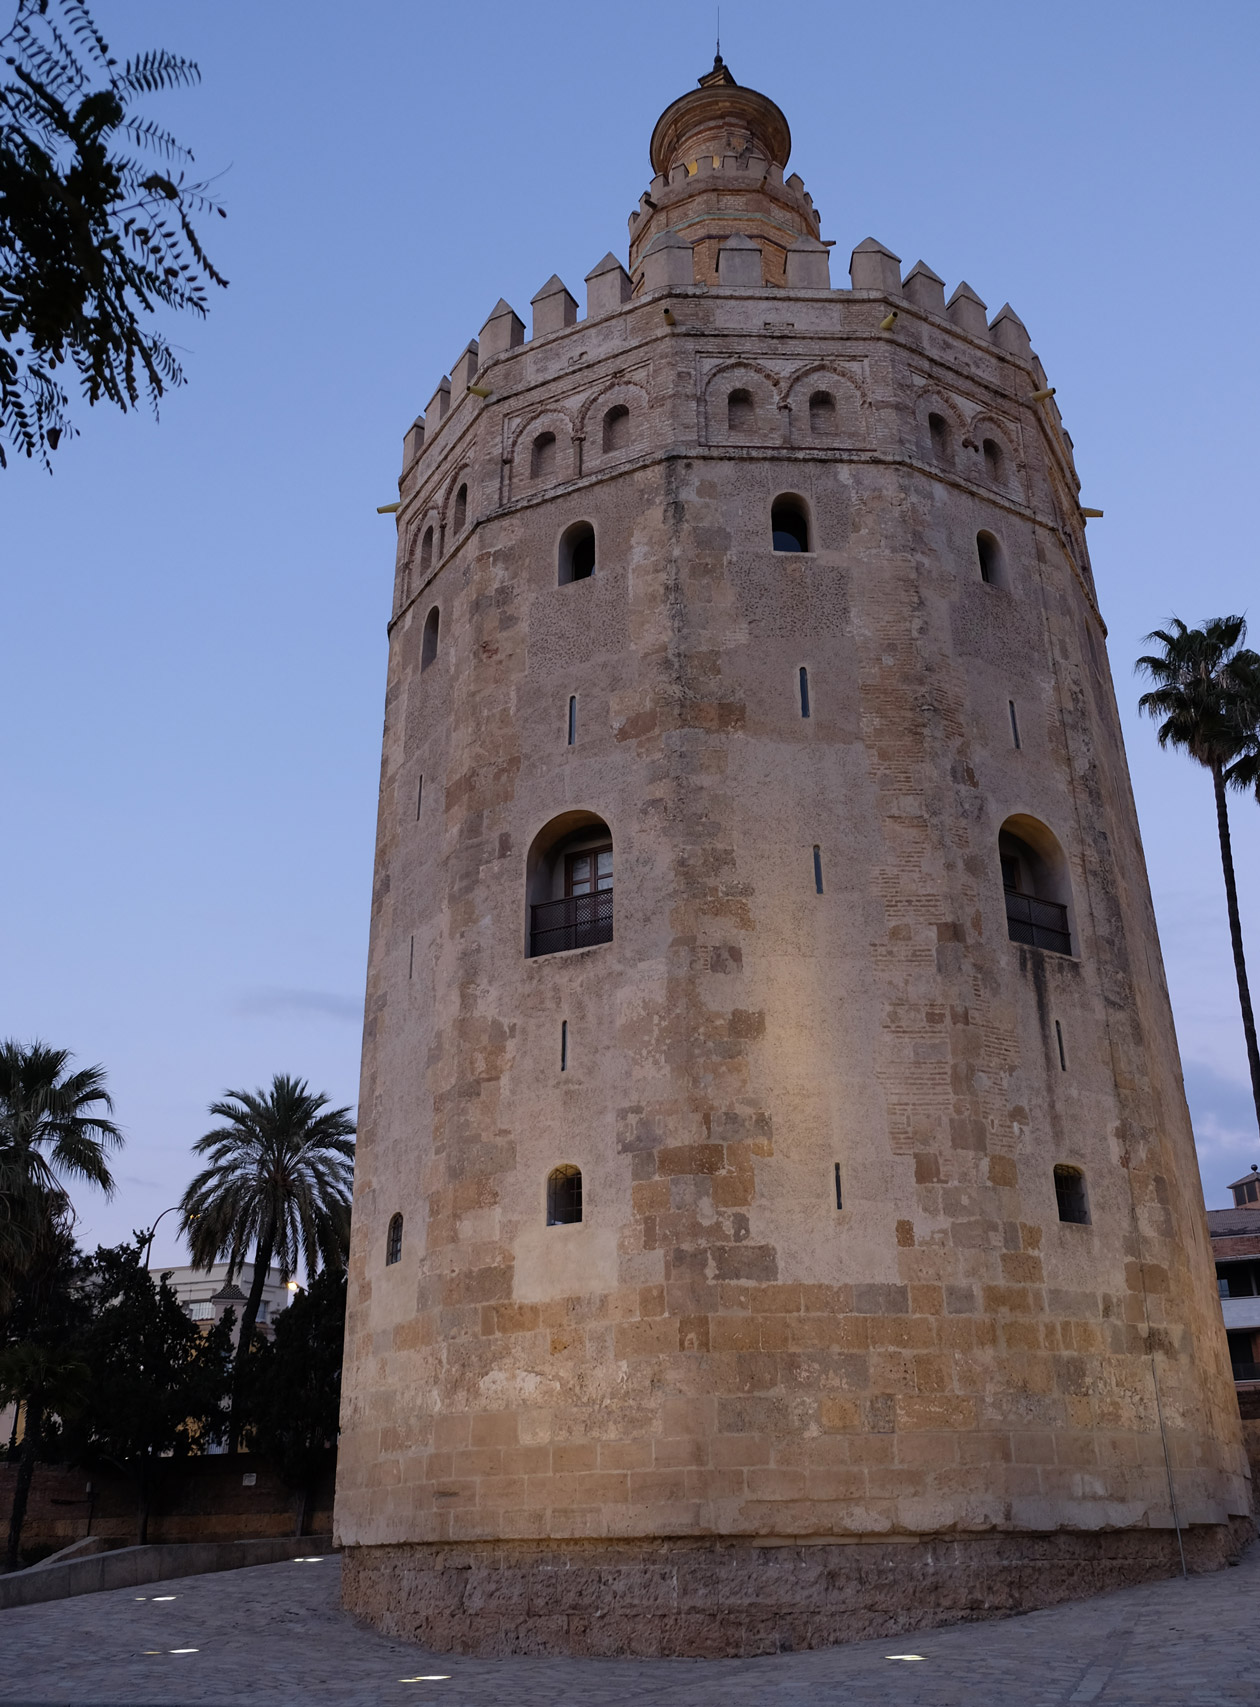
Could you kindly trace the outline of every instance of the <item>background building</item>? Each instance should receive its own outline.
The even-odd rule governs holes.
[[[253,1282],[254,1265],[248,1262],[229,1280],[229,1264],[220,1261],[207,1270],[186,1266],[171,1268],[154,1266],[150,1272],[156,1277],[165,1276],[181,1304],[195,1322],[212,1325],[220,1321],[229,1308],[235,1312],[234,1344],[238,1338],[242,1311]],[[269,1268],[264,1283],[257,1324],[269,1338],[273,1320],[290,1302],[291,1294],[275,1268]]]
[[[1260,1173],[1254,1165],[1249,1173],[1231,1185],[1235,1207],[1206,1212],[1233,1374],[1241,1399],[1250,1401],[1243,1414],[1260,1417]]]
[[[630,220],[629,272],[610,254],[587,274],[586,318],[554,275],[534,297],[532,336],[502,300],[407,436],[400,499],[363,1068],[337,1509],[347,1605],[387,1629],[469,1651],[742,1652],[804,1646],[1047,1601],[1176,1569],[1178,1526],[1193,1564],[1220,1563],[1250,1530],[1248,1471],[1213,1282],[1198,1174],[1089,557],[1072,444],[1022,322],[867,238],[838,289],[781,111],[718,64],[655,125],[651,184]]]

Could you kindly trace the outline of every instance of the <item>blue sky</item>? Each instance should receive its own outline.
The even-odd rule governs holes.
[[[634,6],[466,4],[95,0],[97,18],[118,54],[160,44],[200,60],[203,86],[151,104],[219,180],[231,216],[206,235],[231,284],[207,322],[174,327],[191,383],[152,418],[85,411],[51,478],[25,464],[0,475],[6,824],[0,933],[0,1032],[51,1039],[107,1066],[128,1140],[112,1205],[79,1193],[83,1239],[118,1239],[178,1198],[212,1097],[289,1070],[348,1105],[355,1101],[394,529],[374,508],[395,496],[402,433],[501,294],[520,311],[553,271],[583,300],[582,276],[610,249],[625,255],[627,215],[650,179],[646,145],[655,118],[712,60],[713,6],[643,0]],[[735,75],[780,102],[841,276],[849,250],[867,234],[1022,315],[1057,390],[1090,503],[1107,513],[1089,528],[1209,1202],[1260,1153],[1247,1083],[1207,776],[1182,758],[1161,754],[1133,711],[1141,636],[1175,612],[1189,621],[1251,606],[1257,578],[1252,496],[1257,453],[1256,54],[1260,9],[1223,3],[902,4],[891,8],[722,0],[723,52]],[[1260,807],[1238,798],[1233,813],[1245,924],[1260,986]],[[169,1216],[153,1254],[179,1259]]]

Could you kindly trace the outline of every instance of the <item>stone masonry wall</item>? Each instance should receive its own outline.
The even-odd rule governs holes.
[[[480,397],[458,391],[403,474],[373,909],[337,1524],[368,1582],[371,1553],[462,1544],[903,1538],[1166,1530],[1173,1520],[1155,1380],[1180,1522],[1218,1529],[1250,1511],[1250,1494],[1158,944],[1067,438],[1021,327],[1008,312],[990,333],[886,290],[705,289],[681,285],[513,346],[475,368]],[[604,822],[614,843],[614,941],[537,959],[525,954],[530,850],[574,813]],[[1044,827],[1062,851],[1073,954],[1010,942],[996,843],[1007,819]],[[546,1226],[545,1179],[558,1163],[583,1170],[582,1223]],[[580,519],[596,528],[595,575],[559,585],[559,540]],[[809,553],[771,550],[770,507],[788,493],[809,513]],[[1055,1164],[1084,1170],[1090,1224],[1058,1219]],[[1000,575],[980,579],[979,530],[1000,542]],[[733,389],[752,397],[753,423],[732,432],[726,402]],[[385,1265],[386,1224],[404,1214],[402,1260]],[[606,446],[602,427],[611,407],[629,409],[628,429]],[[422,635],[436,608],[440,645],[426,668]]]

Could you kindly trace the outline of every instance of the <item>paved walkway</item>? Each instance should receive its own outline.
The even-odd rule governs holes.
[[[338,1608],[338,1560],[270,1565],[103,1593],[0,1612],[0,1703],[47,1707],[272,1707],[299,1701],[306,1707],[380,1707],[435,1701],[473,1707],[878,1707],[1231,1707],[1260,1703],[1254,1635],[1260,1604],[1260,1546],[1257,1542],[1236,1569],[1114,1593],[1047,1611],[892,1640],[742,1661],[473,1660],[437,1657],[359,1626]]]

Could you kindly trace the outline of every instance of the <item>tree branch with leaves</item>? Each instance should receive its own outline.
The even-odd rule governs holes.
[[[126,412],[146,396],[155,412],[164,393],[185,384],[183,370],[153,316],[161,309],[207,315],[210,285],[228,284],[207,256],[192,220],[198,215],[226,216],[206,181],[189,178],[193,157],[164,127],[132,110],[138,97],[200,82],[197,63],[162,49],[146,52],[118,64],[82,0],[18,0],[16,14],[0,45],[11,79],[0,87],[0,467],[6,466],[5,438],[16,452],[45,462],[73,427],[59,369],[73,366],[88,406],[107,400]]]

